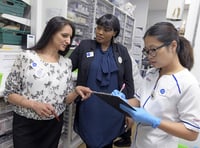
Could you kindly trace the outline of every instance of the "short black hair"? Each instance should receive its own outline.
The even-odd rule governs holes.
[[[98,19],[97,18],[96,24],[102,26],[106,28],[112,28],[116,33],[115,37],[117,37],[119,35],[120,31],[120,25],[119,21],[117,17],[111,14],[106,14],[102,16]]]

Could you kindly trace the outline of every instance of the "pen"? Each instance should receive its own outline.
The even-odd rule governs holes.
[[[53,110],[52,112],[58,122],[60,121],[59,117],[57,115]]]
[[[122,88],[121,86],[120,92],[122,92],[123,91],[125,87],[125,83],[123,83]]]

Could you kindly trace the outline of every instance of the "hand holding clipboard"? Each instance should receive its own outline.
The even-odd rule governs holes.
[[[110,105],[122,113],[132,118],[134,121],[149,125],[150,125],[154,128],[158,127],[160,125],[161,121],[162,120],[148,113],[144,108],[138,107],[133,107],[126,102],[128,101],[119,96],[123,96],[120,91],[116,90],[116,91],[114,94],[116,93],[116,96],[108,93],[98,92],[93,91],[93,94],[97,95],[102,100]],[[117,94],[118,92],[118,95]]]
[[[128,115],[130,117],[132,116],[127,113],[127,112],[120,108],[120,104],[122,104],[131,109],[131,110],[135,110],[132,106],[128,104],[126,100],[121,97],[120,99],[120,97],[109,93],[99,92],[93,91],[93,94],[97,96],[102,100],[113,107],[117,110],[124,114]]]

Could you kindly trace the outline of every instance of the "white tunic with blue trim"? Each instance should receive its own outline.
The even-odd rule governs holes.
[[[183,122],[186,128],[199,132],[200,128],[200,90],[199,83],[191,73],[186,69],[172,75],[165,75],[161,76],[158,81],[159,74],[159,70],[154,68],[153,68],[148,71],[143,84],[138,91],[136,97],[140,100],[141,106],[145,108],[151,114],[164,120],[172,121],[177,122]],[[155,129],[150,126],[139,123],[136,128],[134,140],[131,148],[178,148],[178,138],[167,133],[163,131],[158,128]]]

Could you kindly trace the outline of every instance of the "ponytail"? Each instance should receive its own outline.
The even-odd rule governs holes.
[[[178,56],[181,64],[188,69],[189,69],[190,71],[193,66],[194,62],[193,49],[190,43],[185,37],[181,36],[179,37],[180,43],[180,47],[179,49],[181,50],[178,50]]]

